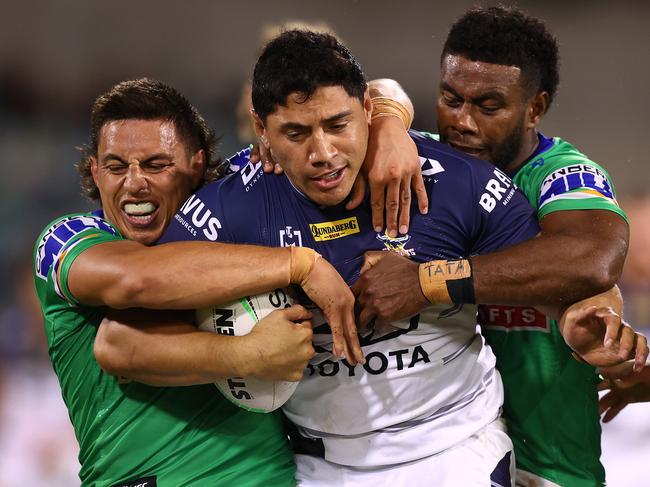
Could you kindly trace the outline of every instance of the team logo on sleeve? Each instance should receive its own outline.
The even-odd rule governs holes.
[[[279,231],[280,239],[280,246],[285,247],[296,246],[301,247],[302,243],[301,232],[298,230],[293,230],[292,226],[286,226],[285,229]]]
[[[585,164],[576,164],[559,169],[548,175],[542,184],[539,202],[539,208],[552,201],[561,200],[599,198],[607,199],[617,204],[614,195],[613,190],[604,172],[593,166]]]
[[[327,241],[340,238],[361,232],[360,231],[357,218],[358,217],[352,217],[331,222],[327,222],[310,224],[310,229],[313,236],[316,241]]]
[[[98,217],[91,215],[81,215],[64,218],[48,229],[41,239],[38,245],[36,255],[36,275],[43,280],[47,280],[48,272],[66,249],[75,236],[89,229],[95,229],[117,235],[117,231],[108,223],[104,220]]]
[[[249,162],[250,154],[252,145],[239,151],[235,154],[227,159],[227,163],[229,166],[229,170],[233,172],[237,172]]]

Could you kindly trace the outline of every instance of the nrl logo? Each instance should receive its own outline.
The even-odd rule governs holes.
[[[293,230],[291,226],[286,226],[285,229],[279,231],[280,239],[280,246],[282,247],[297,246],[301,247],[302,243],[301,232],[298,230]]]
[[[377,233],[377,239],[383,243],[385,248],[383,250],[396,252],[400,255],[407,257],[414,256],[415,254],[415,250],[405,248],[407,244],[411,239],[411,236],[407,234],[401,237],[396,237],[392,238],[385,232],[382,234]]]

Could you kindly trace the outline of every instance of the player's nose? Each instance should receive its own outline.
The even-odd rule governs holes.
[[[140,167],[139,163],[131,163],[128,167],[125,178],[124,187],[128,192],[133,194],[140,193],[144,191],[148,188],[148,182],[146,176]]]
[[[309,162],[318,166],[324,166],[330,164],[337,154],[337,149],[325,132],[321,130],[313,134],[309,150]]]
[[[455,123],[455,127],[459,132],[464,133],[474,133],[478,132],[478,126],[472,112],[471,107],[467,104],[463,104],[456,112]]]

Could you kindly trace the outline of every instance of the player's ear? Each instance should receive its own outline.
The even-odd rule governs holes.
[[[255,131],[258,138],[264,146],[267,151],[270,150],[270,144],[267,137],[265,128],[264,124],[259,116],[254,109],[250,109],[250,113],[253,120]]]
[[[529,128],[535,128],[540,122],[542,118],[547,112],[549,100],[549,94],[545,91],[541,91],[536,94],[529,102],[527,110],[527,122]]]
[[[366,87],[364,94],[364,100],[363,105],[366,118],[368,124],[370,124],[372,115],[373,105],[372,100],[370,96],[369,87],[367,84]]]
[[[191,175],[192,189],[197,188],[205,173],[207,161],[205,152],[202,148],[192,155],[190,162],[190,169]]]

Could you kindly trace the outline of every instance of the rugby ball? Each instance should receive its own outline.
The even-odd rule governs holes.
[[[274,291],[260,294],[255,296],[248,296],[232,302],[202,309],[196,311],[197,324],[201,330],[210,331],[220,334],[234,336],[241,336],[249,333],[259,321],[274,310],[286,308],[293,304],[293,300],[286,289],[275,289]],[[224,396],[236,405],[249,411],[265,413],[273,411],[283,405],[290,397],[298,386],[298,382],[283,381],[268,381],[252,377],[231,377],[215,382],[215,385]]]

